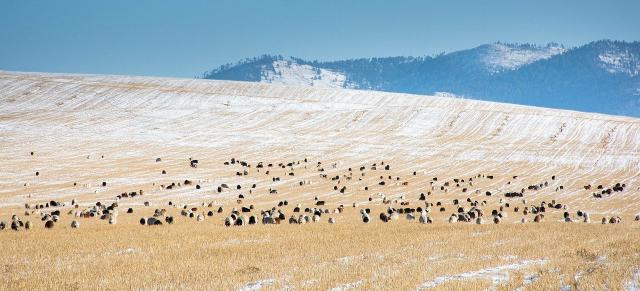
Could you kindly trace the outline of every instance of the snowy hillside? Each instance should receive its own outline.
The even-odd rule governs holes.
[[[624,181],[633,185],[640,170],[640,119],[531,107],[447,97],[425,96],[371,91],[223,81],[115,76],[67,75],[0,72],[0,134],[3,144],[0,159],[7,160],[17,157],[29,158],[28,151],[35,150],[40,157],[49,157],[57,163],[18,171],[13,163],[0,164],[0,204],[20,205],[26,195],[37,194],[41,197],[74,195],[90,189],[100,195],[101,187],[51,187],[59,190],[42,191],[22,186],[37,179],[39,185],[56,185],[61,177],[73,177],[87,183],[98,183],[91,177],[112,175],[110,184],[142,183],[149,175],[159,175],[160,171],[139,173],[136,179],[126,173],[113,173],[108,171],[122,166],[122,160],[153,164],[152,156],[160,156],[177,165],[191,156],[201,156],[207,151],[209,162],[231,157],[253,160],[282,161],[307,157],[324,161],[343,161],[347,164],[359,164],[392,159],[396,171],[407,173],[416,168],[431,169],[432,174],[446,172],[450,176],[486,173],[531,173],[541,176],[561,175],[566,176],[578,175],[580,179],[564,185],[576,189],[587,183],[610,177],[629,177]],[[87,171],[83,168],[98,165],[101,172]],[[45,173],[36,178],[32,172],[44,169]],[[584,199],[582,193],[571,193],[575,199]],[[93,155],[105,155],[104,159],[93,159]],[[189,195],[178,191],[171,195]]]
[[[493,74],[505,70],[514,70],[522,66],[560,54],[566,51],[566,49],[558,45],[550,45],[542,47],[523,45],[510,45],[500,43],[496,43],[485,46],[485,56],[481,58],[484,63]]]
[[[261,78],[260,82],[287,85],[299,85],[326,88],[349,88],[344,74],[321,68],[314,67],[304,64],[299,64],[291,60],[274,60],[271,67],[262,66],[261,73]]]
[[[640,74],[640,56],[633,54],[628,51],[613,50],[604,52],[597,56],[602,63],[602,68],[608,72],[614,74],[619,74],[617,73],[625,74],[631,77],[634,77]]]

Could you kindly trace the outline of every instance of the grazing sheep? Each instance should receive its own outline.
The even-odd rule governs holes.
[[[422,211],[420,214],[419,219],[419,223],[424,224],[426,224],[427,223],[429,219],[426,214],[426,212]]]
[[[147,225],[150,226],[155,225],[157,220],[157,219],[153,217],[149,217],[146,222]]]
[[[20,227],[20,221],[16,220],[13,220],[11,224],[11,229],[15,231],[18,231]]]
[[[6,223],[4,221],[0,221],[0,231],[5,229],[6,227]]]
[[[640,214],[636,214],[635,219],[635,221],[640,221]]]
[[[196,220],[198,222],[204,221],[205,217],[204,215],[200,214],[198,214]]]
[[[229,226],[235,225],[235,219],[233,217],[230,216],[226,218],[225,219],[224,225],[227,227],[231,227]]]
[[[501,221],[502,220],[500,216],[495,216],[493,219],[494,224],[499,224]]]
[[[334,224],[335,223],[335,219],[332,217],[331,216],[328,220],[329,225],[330,224]]]
[[[78,221],[74,220],[73,222],[72,220],[71,227],[72,228],[74,228],[75,229],[80,227],[80,223]]]
[[[590,223],[590,217],[588,213],[584,212],[583,213],[583,222],[586,223]]]
[[[385,213],[380,213],[379,217],[381,221],[386,222],[388,222],[390,220],[389,216]]]
[[[541,222],[543,220],[544,216],[544,214],[537,214],[534,218],[534,222],[537,223]]]
[[[449,217],[448,222],[451,223],[456,223],[458,220],[458,216],[454,214],[453,214]]]
[[[142,217],[139,221],[139,222],[141,225],[145,225],[147,220],[145,217]]]
[[[521,223],[524,224],[527,222],[526,216],[525,218],[524,216],[521,220]]]
[[[313,222],[316,223],[320,222],[320,216],[318,215],[314,215],[312,219]]]
[[[248,221],[247,217],[243,215],[244,216],[239,216],[235,221],[235,225],[238,226],[242,226],[246,225],[247,221]]]
[[[621,221],[621,217],[617,216],[613,217],[611,217],[610,221],[609,219],[609,223],[614,224],[620,223]]]
[[[370,218],[368,214],[365,212],[363,212],[362,215],[362,219],[363,223],[368,223],[370,222]]]
[[[52,229],[54,226],[54,221],[50,220],[47,220],[45,223],[45,228],[50,229]]]
[[[415,216],[411,213],[407,213],[406,215],[406,219],[409,221],[413,221],[415,220]]]
[[[606,224],[610,221],[609,220],[608,216],[604,216],[602,219],[602,224]]]
[[[108,222],[111,225],[118,223],[117,222],[116,216],[110,216]]]
[[[477,217],[476,220],[476,224],[483,224],[484,222],[483,218],[481,217]]]
[[[174,219],[173,216],[169,216],[165,217],[165,222],[168,224],[172,224],[174,223]]]

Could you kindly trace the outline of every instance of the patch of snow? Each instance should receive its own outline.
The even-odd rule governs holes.
[[[462,99],[466,99],[467,98],[462,95],[457,95],[453,93],[447,92],[434,92],[433,96],[439,97],[452,98]]]
[[[598,58],[601,63],[601,67],[608,72],[614,74],[620,73],[621,74],[625,74],[631,77],[636,76],[640,74],[640,61],[639,57],[625,50],[626,51],[611,50],[598,55]]]
[[[126,249],[110,251],[105,253],[104,256],[121,255],[139,253],[141,253],[141,250],[139,249],[132,248],[128,248]]]
[[[324,88],[347,88],[351,87],[347,83],[345,75],[341,73],[308,65],[303,65],[287,60],[278,60],[273,62],[273,70],[270,70],[263,68],[260,82],[287,85],[293,85],[310,86]]]
[[[354,289],[361,285],[363,282],[363,280],[357,280],[359,281],[344,284],[330,289],[332,291],[337,291]]]
[[[495,73],[507,70],[514,70],[524,65],[532,63],[539,60],[547,59],[558,54],[564,53],[566,49],[560,46],[532,47],[534,46],[514,46],[497,43],[489,45],[487,54],[483,57],[483,62],[492,73]]]
[[[509,271],[516,270],[532,265],[546,264],[547,260],[524,260],[516,263],[489,268],[452,275],[447,275],[441,276],[429,281],[425,282],[418,287],[417,290],[432,288],[449,281],[476,279],[490,279],[494,285],[506,282],[509,278]]]
[[[625,284],[624,289],[626,291],[635,291],[640,290],[640,283],[639,285],[640,279],[640,268],[638,268],[634,270],[634,271],[631,279]]]
[[[247,283],[246,285],[238,289],[238,291],[246,291],[261,290],[264,285],[272,285],[274,281],[273,279],[264,279],[266,280],[261,280],[254,282]]]

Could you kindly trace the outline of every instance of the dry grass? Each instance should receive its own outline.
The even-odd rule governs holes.
[[[555,289],[566,285],[581,289],[619,289],[629,282],[640,264],[639,225],[594,225],[550,223],[523,225],[514,224],[494,225],[420,225],[403,221],[387,224],[377,222],[367,225],[356,223],[261,226],[222,228],[220,216],[198,223],[190,219],[180,219],[177,224],[158,227],[144,227],[137,224],[138,214],[122,214],[120,224],[113,226],[93,220],[85,220],[80,230],[71,230],[64,222],[51,232],[40,228],[26,232],[5,232],[0,235],[3,251],[0,261],[3,271],[0,289],[53,289],[58,288],[143,289],[228,289],[242,287],[252,282],[264,281],[267,288],[325,289],[352,283],[363,289],[391,288],[413,289],[429,281],[436,282],[435,287],[446,289],[497,287],[503,289],[512,289],[525,285],[532,289]],[[439,277],[453,275],[471,273],[466,280],[437,281]],[[503,267],[529,261],[521,267]],[[498,268],[493,273],[482,269]],[[533,278],[531,283],[525,283],[525,278]]]

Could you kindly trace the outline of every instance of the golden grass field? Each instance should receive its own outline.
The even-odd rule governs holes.
[[[0,72],[0,220],[10,224],[12,215],[34,224],[31,230],[0,230],[0,289],[214,289],[218,290],[331,289],[408,289],[637,290],[640,285],[640,222],[633,219],[640,210],[640,123],[638,119],[458,99],[335,89],[319,89],[233,82],[102,76],[31,74]],[[276,206],[285,199],[290,204],[280,208],[288,219],[277,225],[223,226],[232,208],[254,205],[253,215]],[[430,192],[425,202],[443,204],[430,209],[433,225],[407,221],[402,213],[397,221],[383,223],[377,216],[389,208],[426,207],[417,197]],[[118,194],[143,189],[145,195],[120,199],[116,225],[100,219],[75,217],[74,213],[101,202],[110,205]],[[448,223],[449,216],[456,211],[455,198],[468,208],[467,198],[484,202],[485,224],[468,222]],[[314,208],[316,195],[330,211],[318,222],[292,226],[287,221],[297,203]],[[533,223],[533,214],[524,215],[521,208],[555,200],[567,209],[547,209],[542,223]],[[158,207],[177,219],[173,225],[141,226],[138,219],[151,216]],[[608,188],[623,182],[626,189],[598,199],[591,196],[598,184]],[[40,215],[60,208],[62,216],[52,229],[45,229]],[[578,222],[577,210],[589,212],[592,223],[563,223],[565,210]],[[183,203],[197,213],[216,212],[202,221],[180,215]],[[25,210],[25,204],[41,204],[53,200],[67,203],[64,207]],[[503,194],[547,182],[541,190],[525,190],[523,198],[507,198]],[[500,224],[491,224],[491,212],[503,205],[505,216]],[[600,224],[603,216],[621,216],[620,224]],[[188,179],[194,183],[170,190],[160,187]],[[364,225],[359,210],[370,208],[372,221]],[[248,162],[252,167],[223,164],[233,158]],[[189,158],[200,160],[198,168],[189,167]],[[218,194],[217,187],[224,182],[231,187]],[[78,230],[69,226],[74,219],[80,222]],[[69,204],[73,198],[80,204],[76,210]],[[343,213],[332,213],[339,205],[344,205]],[[456,188],[454,179],[466,179]],[[347,186],[343,194],[333,188]],[[280,169],[277,163],[294,164]],[[331,216],[337,223],[326,223]],[[383,194],[391,203],[383,203]]]

